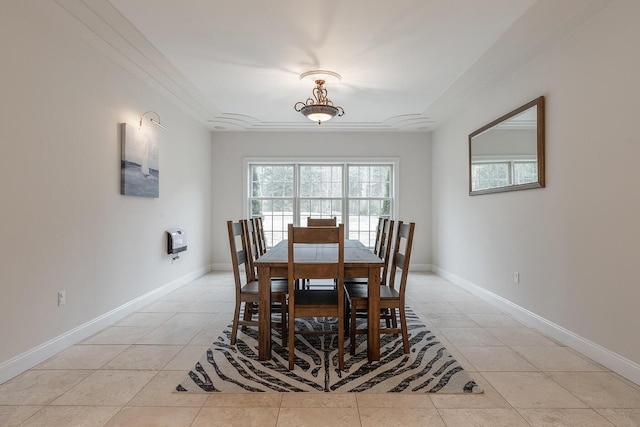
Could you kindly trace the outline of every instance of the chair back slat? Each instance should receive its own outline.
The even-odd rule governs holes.
[[[380,217],[376,229],[376,234],[374,246],[374,250],[373,251],[375,255],[379,255],[381,248],[385,226],[387,219],[385,218]]]
[[[308,217],[307,220],[307,226],[310,227],[333,227],[337,226],[337,219],[336,217],[330,218],[316,218]]]
[[[253,217],[252,220],[254,224],[254,227],[256,231],[256,244],[258,251],[259,256],[266,254],[266,242],[263,221],[262,217]]]

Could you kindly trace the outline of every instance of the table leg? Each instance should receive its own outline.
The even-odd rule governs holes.
[[[368,350],[368,357],[369,361],[380,361],[380,267],[369,267],[368,290],[368,320],[367,318],[368,328],[367,342]]]
[[[259,323],[258,327],[259,345],[258,354],[259,360],[271,360],[271,286],[270,269],[267,265],[258,267],[259,289]]]

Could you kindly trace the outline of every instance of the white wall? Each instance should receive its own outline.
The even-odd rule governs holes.
[[[212,256],[214,268],[230,268],[230,258],[226,225],[226,220],[237,220],[248,215],[243,210],[243,158],[288,158],[351,159],[355,160],[394,157],[399,159],[399,199],[398,219],[416,222],[412,262],[413,268],[430,269],[431,259],[431,142],[429,133],[363,133],[333,132],[318,128],[315,132],[295,133],[214,133],[213,184],[214,200],[212,233],[214,243]]]
[[[433,262],[437,269],[479,286],[629,361],[640,363],[640,341],[638,337],[640,289],[638,276],[640,199],[638,168],[640,145],[636,123],[640,114],[638,75],[640,70],[640,57],[638,53],[640,2],[633,0],[619,0],[569,36],[557,43],[529,64],[467,102],[468,108],[436,130],[433,136]],[[540,95],[546,96],[546,188],[533,190],[469,197],[468,192],[468,167],[467,136],[474,130]],[[521,283],[516,285],[513,280],[513,271],[520,271]]]
[[[0,180],[2,188],[0,263],[0,364],[26,352],[164,285],[209,268],[211,253],[211,139],[209,131],[120,67],[111,62],[23,1],[3,2],[0,14],[0,50],[2,54],[0,112],[2,151],[0,158]],[[160,148],[160,197],[155,199],[120,196],[120,147],[117,124],[124,121],[136,127],[141,113],[147,110],[156,110],[169,130],[157,132]],[[174,264],[166,253],[165,228],[182,227],[189,233],[189,249]],[[65,289],[68,304],[57,307],[57,291]]]

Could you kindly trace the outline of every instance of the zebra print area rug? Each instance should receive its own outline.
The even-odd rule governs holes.
[[[280,331],[273,330],[272,361],[258,361],[257,329],[249,328],[238,332],[236,346],[230,346],[231,324],[227,327],[176,388],[177,392],[214,392],[235,393],[258,392],[304,392],[433,393],[482,393],[482,390],[440,342],[412,311],[407,310],[411,349],[409,354],[403,354],[402,337],[388,334],[381,335],[381,358],[379,362],[367,362],[366,335],[358,335],[356,356],[350,356],[347,338],[345,352],[345,371],[337,370],[337,335],[296,335],[295,354],[295,370],[288,371],[288,350],[281,346]],[[296,327],[318,330],[336,331],[337,322],[335,318],[305,318],[296,321]]]

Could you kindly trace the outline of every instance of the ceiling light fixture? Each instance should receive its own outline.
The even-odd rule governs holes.
[[[140,124],[139,129],[141,129],[145,115],[150,114],[154,114],[157,118],[157,120],[154,120],[154,118],[149,118],[149,121],[162,128],[166,130],[168,130],[165,126],[161,124],[161,121],[159,115],[154,111],[148,111],[144,113],[143,113],[140,119]]]
[[[294,106],[295,111],[300,112],[310,120],[316,122],[320,125],[323,121],[327,121],[336,116],[340,117],[344,115],[344,108],[334,106],[332,101],[327,96],[327,90],[324,86],[327,80],[322,76],[327,75],[340,81],[340,76],[336,73],[325,71],[311,71],[302,74],[300,77],[301,80],[306,77],[314,76],[316,87],[312,90],[313,97],[309,97],[305,102],[297,102]]]

